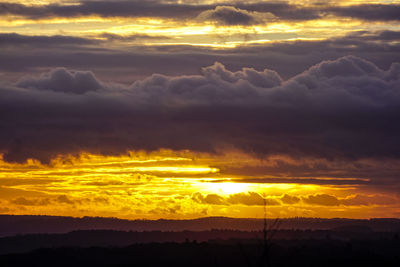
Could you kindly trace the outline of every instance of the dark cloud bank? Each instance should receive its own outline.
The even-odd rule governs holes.
[[[53,17],[60,17],[67,18],[72,17],[96,15],[104,17],[154,17],[178,19],[192,19],[201,13],[207,11],[214,13],[214,18],[226,24],[233,25],[247,25],[255,23],[254,17],[250,13],[255,11],[259,12],[270,13],[282,20],[310,20],[322,18],[328,15],[334,15],[340,17],[347,17],[371,21],[399,21],[400,4],[370,4],[347,6],[316,6],[306,7],[299,5],[295,5],[282,2],[277,2],[273,3],[260,1],[256,3],[237,3],[233,5],[227,1],[226,3],[214,4],[191,4],[167,3],[163,1],[147,0],[149,1],[121,1],[82,1],[78,4],[68,5],[53,4],[38,6],[32,6],[9,2],[10,3],[0,3],[0,15],[16,15],[26,17],[32,19],[39,19]],[[225,9],[215,10],[219,7],[225,7]],[[261,23],[264,21],[257,21]]]
[[[128,49],[120,48],[115,42],[143,39],[160,38],[151,36],[136,35],[126,36],[103,34],[99,36],[108,40],[103,40],[65,36],[29,36],[14,34],[0,34],[0,71],[7,73],[4,78],[19,76],[23,73],[36,72],[60,66],[76,69],[90,69],[103,79],[107,79],[115,81],[131,81],[135,78],[143,78],[155,73],[164,73],[172,76],[197,73],[201,67],[211,65],[217,61],[223,63],[228,69],[239,70],[247,65],[259,70],[267,68],[276,70],[280,75],[286,79],[300,73],[306,69],[326,59],[332,60],[347,55],[353,55],[367,59],[383,69],[389,68],[392,62],[400,62],[400,31],[380,31],[376,32],[358,31],[342,37],[318,41],[298,41],[286,42],[282,41],[257,45],[244,44],[233,49],[213,49],[205,47],[199,47],[179,45],[155,46],[130,45]]]
[[[282,80],[278,73],[270,70],[258,71],[248,68],[233,73],[218,63],[202,69],[201,75],[171,77],[157,74],[128,86],[101,82],[91,72],[75,71],[59,68],[38,77],[25,77],[14,84],[0,84],[0,148],[5,160],[21,162],[29,158],[35,158],[45,162],[59,154],[74,154],[84,151],[106,154],[119,154],[132,149],[154,150],[159,148],[184,149],[212,152],[219,148],[232,147],[261,155],[285,154],[294,157],[304,156],[331,159],[387,158],[400,159],[400,63],[395,63],[387,70],[381,70],[372,63],[357,57],[348,56],[332,61],[325,61],[286,81]]]

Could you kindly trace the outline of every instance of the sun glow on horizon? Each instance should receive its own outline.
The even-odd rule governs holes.
[[[265,183],[262,178],[259,183],[254,177],[250,182],[245,182],[249,175],[227,173],[227,169],[234,166],[246,169],[246,166],[275,166],[274,160],[283,161],[285,157],[273,157],[268,160],[260,160],[241,153],[231,152],[225,155],[218,155],[180,151],[161,150],[153,153],[134,151],[118,156],[107,156],[84,153],[78,156],[60,156],[54,159],[47,165],[31,159],[24,163],[10,163],[0,159],[0,202],[3,206],[0,213],[13,214],[41,214],[79,216],[107,216],[132,219],[139,218],[155,219],[167,217],[181,219],[208,216],[252,217],[258,215],[265,199],[269,205],[268,212],[271,217],[315,216],[328,217],[336,216],[371,217],[385,211],[384,207],[394,209],[395,197],[383,195],[379,193],[364,192],[361,186],[356,185],[346,186],[332,186],[329,182],[368,182],[368,180],[352,179],[337,179],[330,177],[318,180],[322,184],[309,184],[306,178],[298,179],[293,183],[271,182]],[[291,159],[285,159],[292,164],[301,164]]]

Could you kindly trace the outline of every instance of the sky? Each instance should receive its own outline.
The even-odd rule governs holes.
[[[0,0],[0,214],[20,214],[113,217],[131,219],[185,219],[212,216],[247,218],[263,218],[265,204],[268,217],[286,218],[290,217],[355,218],[400,217],[400,1],[208,1],[126,0],[12,1]]]

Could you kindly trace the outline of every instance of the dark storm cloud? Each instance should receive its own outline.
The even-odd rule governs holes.
[[[50,158],[60,154],[77,153],[84,151],[106,154],[119,154],[131,149],[151,150],[165,148],[212,152],[221,147],[235,147],[241,150],[262,155],[286,154],[295,157],[312,157],[329,159],[388,158],[399,159],[400,109],[400,64],[396,63],[388,70],[381,70],[372,63],[356,57],[349,56],[332,61],[323,61],[303,73],[284,82],[276,72],[270,70],[258,71],[248,68],[233,73],[218,63],[203,69],[200,75],[180,76],[167,76],[156,74],[127,86],[101,82],[89,72],[71,71],[58,69],[37,78],[25,78],[13,85],[2,84],[0,94],[0,112],[1,116],[0,147],[6,161],[23,161],[31,157],[47,162]]]
[[[236,25],[241,24],[248,25],[255,21],[249,13],[254,11],[261,12],[270,13],[279,18],[285,20],[311,20],[321,18],[330,14],[342,17],[348,17],[372,21],[384,21],[399,20],[400,5],[392,4],[385,5],[381,4],[358,5],[343,7],[331,6],[333,7],[307,7],[285,3],[270,3],[266,2],[252,3],[240,3],[233,5],[230,2],[217,4],[188,4],[168,3],[152,0],[154,1],[83,1],[78,4],[68,5],[53,4],[38,6],[31,6],[13,3],[0,3],[0,14],[7,15],[7,14],[23,16],[32,19],[36,19],[54,17],[73,17],[95,15],[106,17],[156,17],[176,19],[190,19],[194,18],[202,12],[209,10],[214,10],[219,6],[227,6],[243,10],[239,12],[228,12],[229,22],[235,22],[235,24],[227,23],[229,25]],[[227,10],[223,10],[226,12],[222,16],[226,22]]]

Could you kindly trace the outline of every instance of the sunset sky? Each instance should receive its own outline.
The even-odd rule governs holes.
[[[108,0],[76,0],[0,1],[0,214],[29,214],[114,217],[133,219],[183,219],[215,216],[263,218],[265,202],[268,217],[342,217],[351,218],[400,217],[400,1],[304,1]]]

